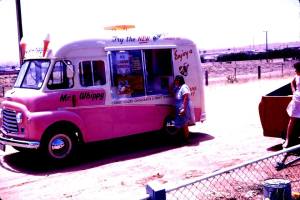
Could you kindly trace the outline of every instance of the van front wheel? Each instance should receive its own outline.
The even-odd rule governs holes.
[[[77,143],[75,138],[72,134],[65,130],[61,129],[52,129],[46,137],[42,145],[43,151],[47,156],[50,160],[57,161],[63,161],[68,160],[72,157],[75,152],[78,143]]]

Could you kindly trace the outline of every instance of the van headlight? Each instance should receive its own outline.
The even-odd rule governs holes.
[[[23,117],[22,113],[17,113],[16,116],[16,120],[18,124],[22,123],[22,117]]]

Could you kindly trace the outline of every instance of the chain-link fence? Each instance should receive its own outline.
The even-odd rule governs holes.
[[[180,200],[203,199],[225,200],[246,199],[263,199],[263,195],[264,181],[277,178],[289,180],[291,184],[292,191],[296,192],[300,192],[300,145],[284,150],[278,152],[256,160],[215,172],[192,182],[184,184],[178,187],[166,189],[166,199],[171,200],[172,199]]]
[[[151,185],[147,185],[146,189],[150,196],[144,198],[144,199],[159,200],[165,199],[170,200],[238,200],[247,200],[245,199],[259,200],[264,199],[264,191],[265,181],[272,179],[282,179],[290,182],[291,188],[293,194],[300,194],[300,145],[285,149],[261,158],[235,166],[220,170],[202,177],[199,179],[187,182],[176,187],[171,187],[163,186],[151,188]]]

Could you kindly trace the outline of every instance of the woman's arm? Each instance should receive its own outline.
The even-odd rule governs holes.
[[[296,90],[296,79],[294,78],[291,82],[291,86],[292,92],[293,94]]]
[[[187,93],[183,95],[183,109],[181,109],[179,114],[181,115],[185,113],[188,103],[188,95],[190,94]]]

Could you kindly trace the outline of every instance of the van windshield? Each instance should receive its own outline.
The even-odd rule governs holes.
[[[17,79],[15,83],[14,87],[21,88],[39,89],[42,85],[50,65],[50,60],[46,59],[48,60],[42,59],[44,60],[26,60],[22,65]]]

